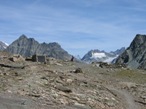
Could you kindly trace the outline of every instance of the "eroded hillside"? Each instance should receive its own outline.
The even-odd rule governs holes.
[[[48,58],[46,63],[41,63],[21,60],[13,61],[9,60],[10,55],[4,57],[1,53],[0,64],[0,108],[5,109],[145,109],[146,105],[146,75],[145,71],[139,70],[134,71],[126,68],[105,68],[107,67],[101,68],[97,66],[99,65],[93,64],[90,65],[82,63],[58,60],[52,58]]]

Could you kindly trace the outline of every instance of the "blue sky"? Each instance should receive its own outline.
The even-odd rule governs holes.
[[[98,49],[108,51],[113,51],[124,46],[124,47],[128,47],[131,42],[136,34],[146,34],[146,0],[0,0],[0,40],[8,43],[9,44],[18,38],[21,34],[25,34],[26,36],[34,38],[41,43],[44,42],[48,43],[51,42],[57,42],[66,50],[71,54],[76,55],[80,55],[82,56],[90,50],[93,49]]]

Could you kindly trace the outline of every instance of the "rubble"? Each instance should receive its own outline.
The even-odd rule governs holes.
[[[47,63],[45,64],[39,62],[25,61],[11,61],[6,57],[3,62],[0,63],[0,98],[2,93],[14,95],[15,94],[21,97],[27,97],[27,99],[31,99],[37,104],[39,104],[38,109],[48,109],[49,106],[52,109],[127,109],[127,107],[132,105],[128,102],[129,98],[125,96],[126,95],[130,95],[130,102],[134,103],[139,106],[144,107],[146,99],[145,94],[146,86],[145,84],[135,83],[132,81],[126,81],[120,77],[120,79],[115,76],[115,72],[116,73],[122,69],[111,70],[111,68],[100,68],[96,66],[75,62],[63,61],[55,59],[47,58]],[[29,105],[26,103],[26,107]],[[36,106],[33,103],[32,106]],[[28,109],[33,109],[32,107]],[[25,106],[25,103],[21,103],[24,104]],[[125,95],[123,93],[127,93],[125,94]]]
[[[25,57],[24,59],[21,55],[14,55],[8,59],[12,60],[10,61],[16,62],[25,61]]]

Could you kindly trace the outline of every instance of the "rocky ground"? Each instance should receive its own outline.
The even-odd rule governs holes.
[[[74,62],[58,60],[49,58],[47,64],[21,60],[12,62],[14,61],[9,60],[9,55],[4,54],[0,54],[0,109],[146,109],[146,72],[142,70],[133,70],[126,68],[111,68],[113,67],[108,68],[104,67],[104,68],[99,67],[95,63],[90,65],[79,62]]]

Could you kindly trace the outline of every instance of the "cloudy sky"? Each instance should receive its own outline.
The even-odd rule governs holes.
[[[82,56],[90,50],[93,49],[98,49],[108,51],[113,51],[124,46],[125,47],[129,46],[130,42],[132,41],[136,34],[146,34],[146,0],[0,0],[0,41],[3,41],[9,44],[15,40],[21,35],[24,34],[29,37],[33,37],[34,38],[41,43],[44,42],[48,43],[51,42],[57,42],[66,50],[71,54],[76,55],[80,55]]]

